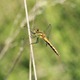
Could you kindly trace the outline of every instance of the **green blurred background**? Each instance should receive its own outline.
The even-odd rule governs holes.
[[[58,51],[60,55],[61,61],[59,61],[59,59],[54,53],[49,46],[46,47],[44,40],[39,40],[39,43],[33,45],[34,51],[35,60],[36,64],[37,74],[38,80],[79,80],[80,78],[80,0],[35,0],[27,0],[28,9],[29,13],[29,18],[31,27],[34,26],[39,28],[40,30],[45,31],[49,23],[52,26],[51,31],[46,32],[51,34],[49,36],[49,38],[50,42],[55,46]],[[0,80],[6,80],[4,79],[11,80],[29,80],[28,75],[29,77],[29,55],[30,53],[28,35],[26,25],[25,15],[24,4],[23,0],[10,0],[4,1],[6,0],[0,0]],[[13,66],[15,66],[14,68],[10,68]],[[17,56],[19,59],[16,60]],[[34,38],[33,41],[35,41]]]

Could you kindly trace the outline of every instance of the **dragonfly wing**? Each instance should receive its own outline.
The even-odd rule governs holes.
[[[49,39],[50,37],[51,29],[52,27],[50,23],[44,32],[45,33],[47,38]]]
[[[45,33],[48,40],[49,40],[51,31],[52,26],[51,25],[50,23],[44,32]],[[46,42],[46,47],[48,45]]]

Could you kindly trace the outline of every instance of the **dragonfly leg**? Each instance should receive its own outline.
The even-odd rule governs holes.
[[[31,44],[35,44],[39,42],[39,38],[37,37],[36,41]]]
[[[31,32],[31,38],[35,38],[36,37],[32,31]]]
[[[31,38],[36,38],[36,36],[32,35],[31,34]]]

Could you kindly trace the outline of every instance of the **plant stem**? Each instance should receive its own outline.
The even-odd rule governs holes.
[[[26,2],[27,4],[26,0],[24,0],[24,4],[26,16],[26,19],[28,31],[29,40],[30,46],[30,73],[29,77],[30,75],[29,80],[33,79],[31,77],[32,72],[31,74],[31,61],[32,61],[34,73],[34,76],[35,80],[37,80],[37,76],[36,71],[35,62],[34,57],[32,43],[31,45],[32,41],[31,36],[30,30],[31,32],[30,28],[28,15],[27,5]]]

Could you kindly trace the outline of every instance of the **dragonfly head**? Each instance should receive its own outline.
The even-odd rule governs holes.
[[[34,29],[34,30],[30,32],[33,34],[35,34],[39,32],[39,29]]]
[[[36,29],[36,33],[39,32],[39,29]]]

